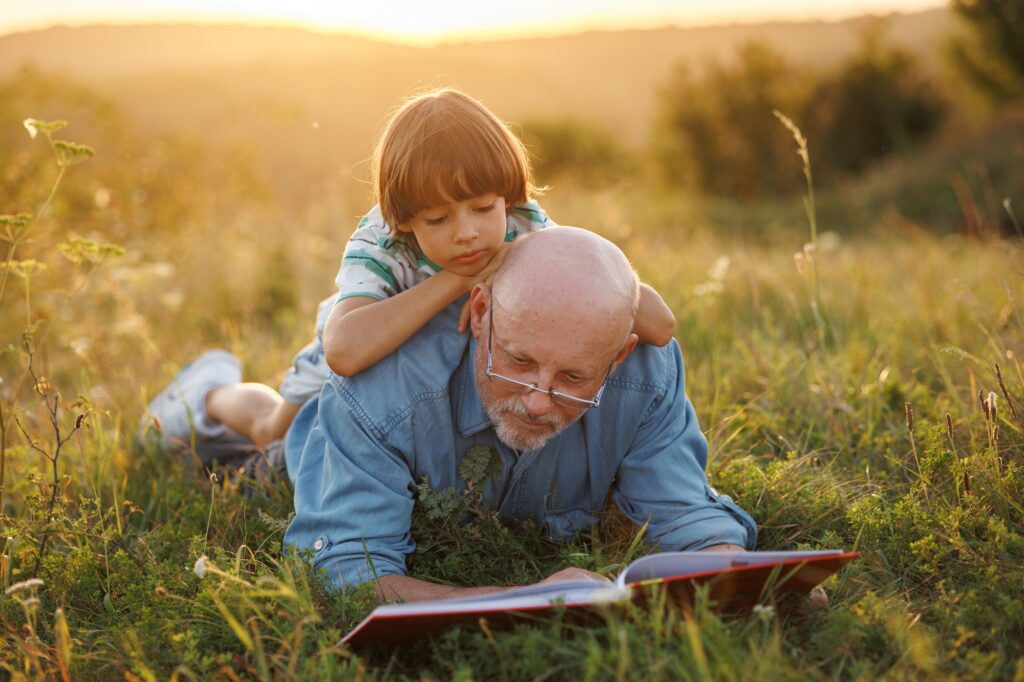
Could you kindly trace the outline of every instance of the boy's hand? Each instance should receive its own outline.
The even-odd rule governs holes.
[[[481,271],[474,275],[466,278],[468,281],[467,292],[471,290],[476,284],[489,281],[501,266],[507,253],[510,243],[504,242],[497,252],[491,258]]]
[[[505,257],[509,244],[507,242],[502,244],[501,248],[495,253],[481,271],[472,276],[464,277],[466,281],[466,291],[469,292],[476,284],[489,281],[498,270]],[[462,333],[466,331],[469,325],[470,311],[469,301],[467,300],[464,304],[460,312],[458,327],[458,332]]]

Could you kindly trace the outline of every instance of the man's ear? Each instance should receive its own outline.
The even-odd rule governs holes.
[[[635,348],[638,342],[638,336],[634,333],[630,333],[625,343],[618,352],[614,360],[611,372],[614,373],[618,368]]]
[[[482,334],[486,315],[489,312],[491,304],[491,290],[489,284],[485,283],[479,283],[474,286],[469,295],[470,317],[471,332],[475,338],[480,339]]]

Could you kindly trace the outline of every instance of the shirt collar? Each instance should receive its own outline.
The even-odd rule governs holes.
[[[457,403],[456,407],[457,421],[457,427],[461,436],[465,438],[491,427],[491,422],[484,409],[477,386],[474,368],[474,361],[477,345],[477,338],[471,338],[466,351],[454,377],[454,386],[457,393]]]

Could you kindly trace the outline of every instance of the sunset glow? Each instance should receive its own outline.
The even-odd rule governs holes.
[[[721,0],[716,3],[685,3],[678,0],[526,0],[513,4],[482,3],[475,0],[448,0],[429,3],[407,0],[338,3],[313,0],[98,0],[86,3],[74,0],[37,0],[32,3],[12,3],[0,15],[0,34],[64,25],[148,23],[220,23],[293,26],[327,32],[342,32],[413,43],[550,35],[596,29],[646,28],[671,24],[683,26],[701,24],[787,20],[838,19],[856,15],[915,11],[941,6],[941,0],[784,0],[768,3],[755,0]]]

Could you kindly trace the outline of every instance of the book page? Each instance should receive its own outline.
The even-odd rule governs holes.
[[[613,583],[594,580],[580,579],[513,588],[504,591],[470,597],[384,605],[376,608],[373,615],[389,617],[420,614],[474,612],[535,608],[554,604],[609,603],[626,599],[629,593]]]
[[[841,554],[842,550],[820,550],[803,552],[793,551],[755,551],[751,552],[721,551],[671,552],[649,555],[632,563],[618,576],[616,584],[624,589],[626,585],[651,580],[722,570],[737,566],[749,566]]]

